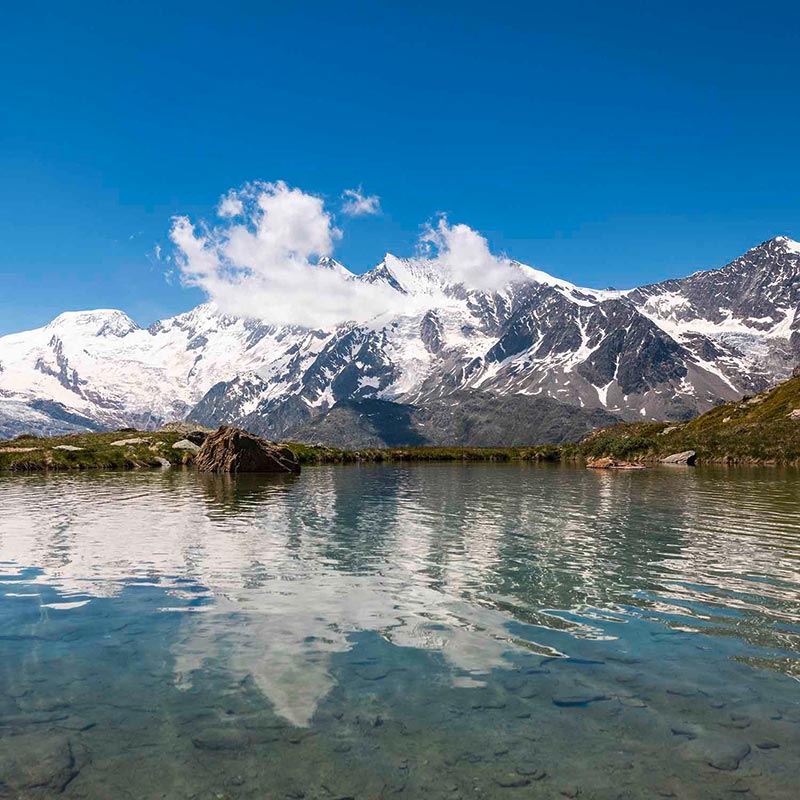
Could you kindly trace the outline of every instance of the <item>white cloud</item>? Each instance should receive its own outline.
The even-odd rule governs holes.
[[[421,238],[422,249],[446,276],[448,280],[454,283],[462,283],[467,287],[486,291],[499,290],[511,283],[526,281],[526,276],[519,266],[507,258],[494,256],[490,251],[487,240],[476,231],[464,224],[450,225],[446,217],[442,215],[436,224],[428,224]]]
[[[322,199],[281,182],[250,184],[225,196],[217,209],[222,222],[214,227],[196,227],[186,216],[173,219],[170,236],[177,249],[177,257],[184,283],[201,288],[222,311],[234,315],[257,318],[276,324],[322,327],[350,320],[363,320],[387,310],[398,302],[398,294],[388,287],[363,283],[345,271],[322,269],[316,264],[321,256],[331,256],[335,242],[341,235],[324,206]],[[235,221],[230,212],[236,208]]]
[[[342,197],[344,201],[341,208],[342,212],[346,215],[356,217],[363,216],[376,215],[380,213],[380,197],[376,195],[368,196],[364,195],[362,187],[360,185],[357,189],[348,189],[343,192]]]
[[[227,218],[234,218],[242,215],[244,211],[244,206],[236,191],[232,190],[221,198],[217,208],[217,212],[220,217]]]
[[[429,293],[423,288],[417,296],[400,293],[386,284],[362,282],[346,270],[320,268],[319,258],[331,255],[341,234],[321,198],[281,182],[269,183],[258,182],[227,193],[217,206],[218,222],[214,225],[196,225],[186,216],[175,217],[169,236],[177,249],[174,258],[184,284],[201,288],[222,312],[236,316],[255,318],[274,324],[319,328],[352,320],[362,322],[386,312],[414,312],[446,298],[431,299],[431,294],[441,295],[441,281],[432,282]],[[450,225],[444,216],[427,226],[419,242],[435,272],[439,270],[446,284],[462,283],[469,288],[497,291],[511,282],[525,280],[525,271],[513,262],[493,255],[485,238],[464,224]]]

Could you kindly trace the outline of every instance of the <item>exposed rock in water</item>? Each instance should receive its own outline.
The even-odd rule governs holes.
[[[696,452],[693,450],[689,450],[678,453],[672,454],[661,459],[661,463],[666,464],[686,465],[693,466],[696,461]]]
[[[622,461],[609,457],[601,457],[587,460],[586,467],[592,469],[637,470],[645,469],[644,465],[631,462]]]
[[[195,465],[198,470],[213,472],[224,472],[299,473],[301,468],[290,448],[281,447],[239,429],[223,425],[214,433],[208,436],[197,455]]]

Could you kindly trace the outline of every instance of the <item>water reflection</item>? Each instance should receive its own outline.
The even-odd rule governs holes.
[[[531,713],[546,714],[554,743],[590,729],[562,719],[563,709],[590,708],[596,697],[615,704],[616,712],[645,707],[670,714],[646,693],[677,685],[673,699],[700,691],[707,696],[734,691],[724,685],[770,685],[761,698],[791,706],[800,648],[800,483],[792,471],[656,470],[644,473],[611,474],[557,467],[428,465],[314,468],[297,478],[229,477],[178,471],[0,478],[0,553],[2,636],[18,644],[2,675],[6,689],[25,697],[33,681],[53,681],[36,665],[68,652],[74,681],[105,681],[119,691],[118,659],[152,664],[149,678],[130,676],[124,692],[137,697],[159,688],[161,709],[173,702],[190,707],[202,696],[255,691],[266,700],[279,725],[321,732],[320,742],[333,743],[323,723],[326,707],[375,707],[375,719],[405,713],[392,697],[394,681],[402,681],[406,707],[426,721],[416,735],[430,746],[444,720],[477,691],[483,699],[466,701],[468,714],[507,710],[492,735],[517,741]],[[647,728],[635,734],[648,757],[657,760],[661,746]],[[449,765],[458,786],[464,766]],[[463,722],[462,738],[481,735]],[[492,778],[494,789],[515,789]],[[184,700],[170,700],[169,686]],[[624,680],[643,684],[633,692]],[[517,789],[532,782],[522,774]],[[781,791],[780,775],[770,789]]]

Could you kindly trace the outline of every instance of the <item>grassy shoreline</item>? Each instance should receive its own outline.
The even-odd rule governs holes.
[[[303,465],[340,463],[387,462],[579,462],[605,456],[624,461],[643,464],[655,463],[669,454],[690,450],[697,453],[697,463],[772,465],[800,465],[800,377],[795,377],[764,393],[721,405],[692,420],[680,423],[662,422],[624,423],[596,431],[579,443],[522,447],[418,447],[348,450],[324,446],[285,442]],[[91,469],[132,469],[164,466],[166,461],[175,466],[192,466],[194,453],[173,447],[186,436],[188,426],[175,425],[154,433],[125,429],[112,432],[75,434],[46,438],[23,436],[0,442],[0,471],[25,471]]]
[[[169,461],[171,466],[192,466],[195,453],[174,448],[175,444],[186,437],[180,431],[161,431],[151,432],[126,429],[111,432],[74,434],[45,438],[22,436],[6,441],[0,441],[0,471],[17,471],[155,468],[165,466],[162,461]],[[559,448],[552,446],[521,448],[402,448],[349,450],[287,442],[287,446],[293,451],[302,465],[349,463],[480,461],[504,462],[515,461],[558,461],[561,455]],[[113,443],[131,439],[143,441],[122,445]]]

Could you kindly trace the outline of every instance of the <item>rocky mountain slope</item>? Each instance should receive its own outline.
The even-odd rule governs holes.
[[[755,247],[725,267],[624,292],[580,288],[523,265],[514,265],[520,277],[501,291],[488,292],[446,282],[431,261],[386,257],[374,270],[347,279],[380,284],[399,295],[407,310],[321,330],[273,325],[222,315],[206,304],[142,330],[121,311],[67,312],[41,329],[0,337],[0,437],[25,432],[48,434],[126,426],[150,428],[184,416],[211,427],[227,421],[274,439],[305,429],[309,436],[338,402],[377,400],[401,403],[435,416],[436,404],[464,403],[465,393],[471,395],[472,411],[491,429],[496,397],[544,399],[567,405],[565,431],[580,417],[580,426],[590,424],[595,411],[626,420],[686,419],[720,402],[765,389],[788,376],[800,353],[800,244],[781,236]],[[495,435],[515,439],[522,423],[530,425],[525,435],[535,436],[538,414],[521,400]],[[320,269],[345,269],[327,258]]]
[[[444,398],[430,400],[421,406],[373,399],[353,399],[340,401],[331,410],[289,432],[292,441],[326,445],[346,449],[401,447],[409,446],[420,447],[492,447],[499,443],[507,447],[518,447],[532,444],[557,444],[567,441],[577,441],[593,430],[619,420],[602,409],[582,409],[547,398],[515,394],[502,396],[490,395],[480,392],[456,392]]]

